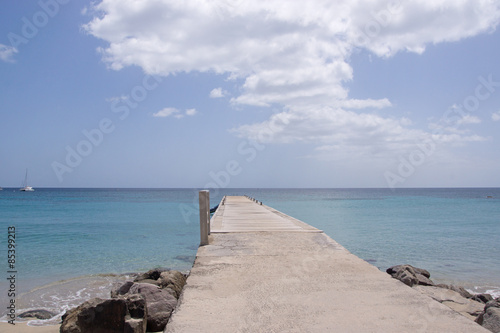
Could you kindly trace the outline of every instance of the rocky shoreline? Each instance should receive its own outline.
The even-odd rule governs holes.
[[[115,286],[110,293],[110,298],[93,298],[68,311],[63,315],[60,329],[60,333],[80,333],[99,330],[138,333],[163,331],[173,311],[176,307],[187,278],[188,274],[173,270],[161,269],[154,269],[145,273],[135,275],[134,279]],[[388,268],[386,272],[403,283],[445,305],[494,333],[500,333],[500,297],[495,299],[490,294],[471,294],[464,288],[460,286],[441,284],[435,284],[430,278],[430,274],[427,270],[407,265],[399,265]],[[22,314],[18,317],[44,320],[52,318],[55,314],[45,310],[32,310]]]
[[[175,308],[189,273],[166,269],[153,269],[143,274],[131,273],[125,274],[131,278],[124,282],[115,282],[108,296],[100,296],[103,298],[93,298],[67,311],[62,317],[58,331],[64,333],[80,333],[96,331],[117,332],[162,332],[172,312]],[[36,309],[21,313],[18,317],[27,320],[37,320],[39,326],[42,321],[50,322],[62,315],[43,309]]]
[[[410,265],[398,265],[387,268],[386,272],[396,279],[418,291],[429,296],[435,300],[447,306],[453,310],[474,321],[485,328],[495,333],[500,333],[500,297],[495,299],[489,294],[471,294],[464,288],[460,286],[441,284],[435,284],[430,278],[430,273],[424,269],[414,267]]]
[[[183,288],[186,282],[187,276],[179,271],[154,269],[136,277],[133,281],[129,281],[111,290],[110,299],[95,298],[85,302],[76,308],[69,310],[62,316],[61,333],[82,333],[98,330],[137,333],[163,331],[169,319],[172,312],[175,308]]]

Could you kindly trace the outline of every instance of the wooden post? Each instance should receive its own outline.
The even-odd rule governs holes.
[[[208,245],[208,237],[210,225],[209,226],[210,216],[210,211],[209,190],[203,190],[199,192],[199,201],[200,223],[200,246]]]

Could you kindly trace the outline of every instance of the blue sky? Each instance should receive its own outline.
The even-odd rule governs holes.
[[[0,15],[0,187],[20,187],[28,167],[30,186],[41,187],[424,187],[500,186],[500,33],[497,28],[500,18],[500,4],[495,1],[311,1],[305,2],[224,0],[198,1],[149,0],[145,1],[118,0],[90,1],[44,0],[36,1],[2,1]]]

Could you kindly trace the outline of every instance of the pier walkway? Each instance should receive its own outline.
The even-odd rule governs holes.
[[[490,332],[477,324],[417,291],[392,278],[387,274],[352,254],[321,231],[271,208],[254,202],[245,197],[227,197],[212,219],[211,233],[208,245],[199,248],[195,262],[179,303],[167,326],[166,332],[174,333],[213,332],[221,333],[254,332],[466,332]]]

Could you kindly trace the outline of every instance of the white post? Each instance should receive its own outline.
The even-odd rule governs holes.
[[[200,223],[200,246],[208,245],[209,223],[210,219],[209,192],[208,190],[199,191],[199,201]]]

